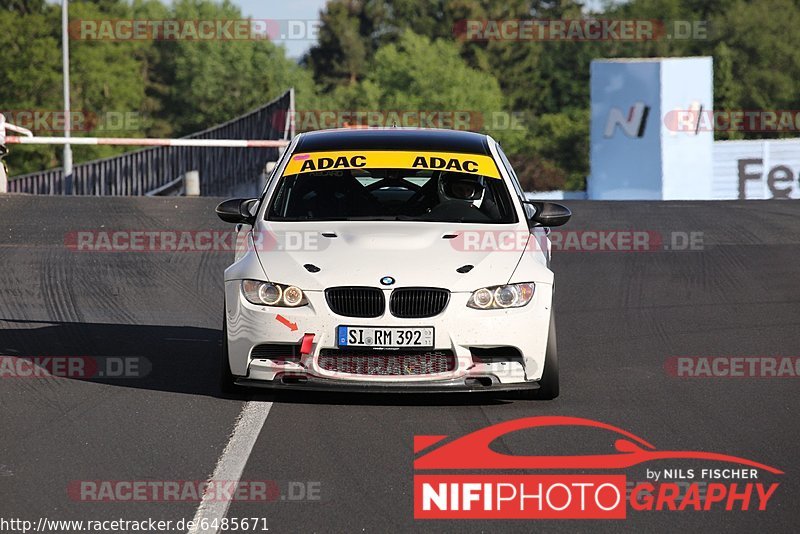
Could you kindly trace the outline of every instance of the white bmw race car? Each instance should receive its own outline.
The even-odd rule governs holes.
[[[225,271],[225,309],[221,388],[227,392],[245,386],[335,391],[525,391],[533,398],[554,399],[559,391],[548,227],[565,224],[572,213],[565,207],[555,203],[527,201],[510,164],[497,143],[490,136],[462,131],[387,128],[328,130],[297,135],[280,158],[260,199],[230,199],[217,206],[217,214],[226,222],[237,223],[239,243],[234,263]]]

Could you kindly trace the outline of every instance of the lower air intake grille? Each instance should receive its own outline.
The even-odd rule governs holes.
[[[378,288],[366,287],[337,287],[335,288],[330,288],[325,291],[326,300],[331,310],[335,313],[341,316],[371,318],[378,317],[383,314],[385,307],[385,299],[382,291]]]
[[[269,359],[275,361],[295,361],[299,360],[300,354],[300,346],[288,344],[261,344],[254,347],[251,352],[251,359]]]
[[[343,351],[332,349],[323,349],[320,354],[318,362],[321,368],[330,371],[351,374],[379,376],[422,375],[441,373],[455,370],[455,359],[452,351],[369,351],[363,352]]]

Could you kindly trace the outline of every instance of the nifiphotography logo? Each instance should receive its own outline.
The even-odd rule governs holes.
[[[625,519],[629,508],[637,512],[660,511],[717,511],[742,512],[766,510],[780,483],[773,480],[784,474],[781,470],[747,459],[714,452],[659,450],[643,439],[612,425],[584,418],[560,416],[539,416],[519,419],[496,424],[454,439],[443,435],[414,437],[414,519]],[[615,434],[614,450],[585,455],[517,456],[501,453],[491,448],[492,443],[508,434],[522,430],[540,431],[549,428],[557,431],[579,428]],[[629,483],[625,469],[632,473],[644,463],[669,461],[670,468],[645,468],[645,476]],[[699,468],[674,467],[675,462],[686,462]]]

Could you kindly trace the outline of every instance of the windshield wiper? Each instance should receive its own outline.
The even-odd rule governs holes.
[[[357,216],[341,218],[336,220],[353,221],[421,221],[425,220],[418,217],[404,215],[389,215],[385,216]]]
[[[269,219],[278,222],[317,222],[340,221],[344,222],[353,221],[410,221],[427,222],[450,223],[485,223],[486,221],[467,220],[467,218],[443,219],[431,219],[420,216],[398,215],[392,215],[390,216],[363,216],[341,217],[285,217]]]
[[[390,221],[395,220],[394,216],[355,216],[353,217],[346,217],[342,220],[353,221]]]

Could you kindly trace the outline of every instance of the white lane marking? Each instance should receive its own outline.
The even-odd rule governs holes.
[[[273,402],[261,402],[247,401],[237,419],[234,429],[226,446],[219,458],[209,481],[238,482],[254,445],[272,406]],[[207,499],[208,493],[203,496],[193,519],[195,528],[188,530],[186,534],[216,534],[219,530],[219,524],[226,515],[230,504],[230,500],[221,500]],[[201,523],[203,519],[207,520],[207,528],[203,529]],[[210,527],[216,518],[217,529]]]

